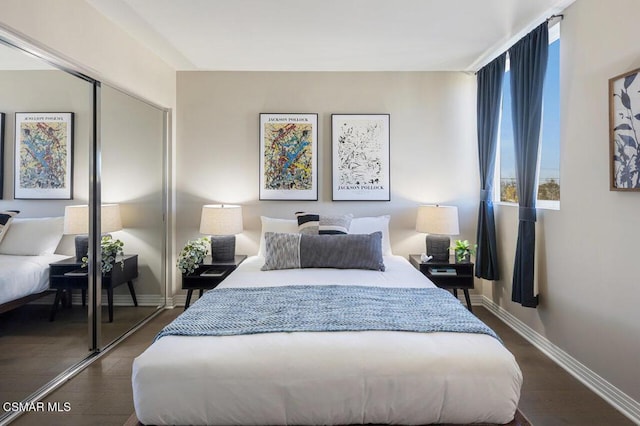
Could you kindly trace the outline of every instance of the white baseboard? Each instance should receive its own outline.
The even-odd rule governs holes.
[[[138,302],[138,306],[148,307],[149,306],[161,306],[164,302],[164,296],[153,294],[136,294],[136,298]],[[114,306],[133,306],[133,302],[129,294],[114,294],[113,302]],[[31,304],[46,305],[52,305],[55,299],[55,293],[51,293],[53,294],[42,297],[31,302]],[[75,305],[81,305],[82,301],[80,292],[75,292],[72,296],[72,303]],[[106,294],[102,294],[102,305],[107,306],[107,299]]]
[[[485,296],[480,295],[482,305],[515,331],[582,383],[609,403],[636,424],[640,424],[640,402],[635,400],[581,363],[556,345],[521,321],[506,310]]]

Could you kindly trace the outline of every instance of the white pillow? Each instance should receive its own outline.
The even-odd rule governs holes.
[[[382,254],[385,256],[391,256],[392,254],[389,235],[389,227],[390,215],[383,215],[385,216],[371,217],[367,217],[353,218],[350,225],[349,234],[370,234],[374,232],[381,231],[382,233]]]
[[[63,235],[63,229],[64,217],[46,217],[44,218],[14,218],[11,225],[6,235],[0,243],[0,254],[15,255],[45,255],[54,253]]]
[[[266,252],[265,243],[265,232],[284,233],[298,233],[298,224],[297,219],[280,219],[261,216],[262,228],[258,256],[264,257]]]

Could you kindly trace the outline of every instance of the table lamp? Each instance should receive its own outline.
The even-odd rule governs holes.
[[[76,258],[80,262],[83,257],[87,255],[88,249],[89,211],[88,205],[74,205],[65,207],[64,224],[64,234],[71,235],[76,234],[75,241]],[[101,207],[101,235],[111,232],[115,232],[123,229],[121,219],[119,204],[103,204]]]
[[[416,222],[416,231],[426,233],[426,254],[433,257],[433,261],[449,261],[450,235],[459,235],[458,212],[457,207],[453,206],[427,205],[423,205],[418,207],[418,212]]]
[[[200,228],[200,233],[211,235],[211,251],[212,261],[233,261],[235,256],[235,235],[243,232],[242,213],[241,205],[204,205],[202,209]]]

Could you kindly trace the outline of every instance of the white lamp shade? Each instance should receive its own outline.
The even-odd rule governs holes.
[[[200,233],[208,235],[234,235],[243,232],[242,213],[241,205],[205,205],[202,209],[200,228]]]
[[[89,212],[88,205],[65,206],[64,227],[64,234],[88,234],[89,226]],[[101,208],[101,233],[115,232],[123,229],[120,212],[120,204],[104,204]]]
[[[447,235],[459,235],[458,211],[456,206],[423,205],[418,207],[418,212],[416,222],[416,230],[423,233]]]

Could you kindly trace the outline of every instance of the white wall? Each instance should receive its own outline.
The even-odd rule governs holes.
[[[640,282],[640,268],[638,243],[640,239],[640,193],[609,192],[608,79],[640,66],[638,43],[640,31],[637,21],[640,14],[640,2],[633,0],[579,0],[565,11],[561,29],[561,211],[539,210],[538,247],[540,306],[536,309],[523,308],[511,302],[511,285],[517,228],[517,207],[499,206],[496,210],[502,280],[494,284],[484,283],[485,293],[519,319],[635,400],[640,402],[640,315],[638,289]]]
[[[416,207],[422,203],[452,204],[459,206],[462,237],[474,240],[479,188],[475,123],[475,77],[464,73],[378,72],[363,73],[263,72],[178,72],[178,141],[176,149],[177,203],[176,241],[179,249],[188,239],[197,238],[202,204],[217,202],[243,204],[245,232],[237,237],[237,253],[257,254],[261,215],[291,219],[297,210],[348,213],[363,216],[391,214],[391,240],[394,253],[402,255],[424,252],[424,235],[415,233]],[[319,114],[319,201],[258,201],[259,126],[258,120],[260,112],[310,112]],[[331,113],[389,113],[391,134],[391,202],[331,202]],[[180,283],[178,279],[174,289],[179,289]]]
[[[131,92],[169,108],[173,108],[175,103],[175,71],[169,66],[127,33],[107,19],[83,0],[3,0],[0,23],[31,38],[50,49],[60,53],[97,74],[91,76],[102,81],[111,82]]]

